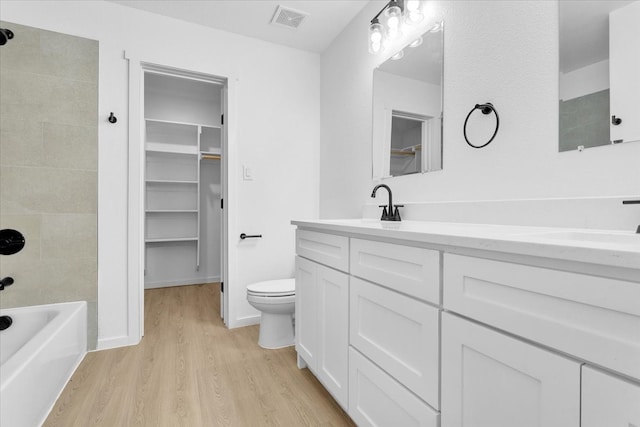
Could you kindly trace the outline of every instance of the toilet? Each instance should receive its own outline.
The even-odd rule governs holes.
[[[293,317],[295,309],[295,278],[257,282],[247,287],[247,301],[255,308],[261,312],[261,318],[258,344],[262,347],[268,349],[276,349],[294,345],[294,328]]]

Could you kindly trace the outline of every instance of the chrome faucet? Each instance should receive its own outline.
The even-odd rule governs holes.
[[[622,203],[625,204],[640,204],[640,200],[623,200]],[[636,233],[640,234],[640,225],[638,225],[636,232]]]
[[[386,189],[388,193],[388,201],[389,199],[388,207],[384,205],[378,205],[383,208],[381,219],[383,221],[401,221],[401,220],[398,208],[400,207],[404,207],[404,205],[393,205],[392,198],[392,191],[386,184],[380,184],[375,186],[370,197],[375,198],[377,190],[382,187]]]

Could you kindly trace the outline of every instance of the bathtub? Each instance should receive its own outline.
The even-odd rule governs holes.
[[[87,303],[83,301],[0,310],[0,316],[9,315],[13,320],[13,324],[7,329],[0,332],[0,426],[23,427],[41,426],[71,376],[86,354],[87,342]]]

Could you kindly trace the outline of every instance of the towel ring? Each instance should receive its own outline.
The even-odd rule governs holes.
[[[463,129],[464,137],[468,145],[474,148],[482,148],[486,146],[491,143],[497,134],[499,127],[499,116],[494,106],[490,103],[486,103],[484,104],[476,104],[472,110],[468,114],[465,120]],[[467,136],[466,130],[468,121],[472,113],[478,109],[485,115],[489,115],[492,111],[496,117],[496,127],[494,132],[490,139],[485,143],[481,145],[475,145],[470,142]]]

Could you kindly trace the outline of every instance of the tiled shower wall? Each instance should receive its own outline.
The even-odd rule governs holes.
[[[566,101],[560,101],[559,106],[560,117],[559,151],[576,150],[579,145],[586,148],[610,144],[609,129],[609,112],[610,98],[609,89],[601,91],[586,95]]]
[[[0,307],[4,308],[83,300],[88,302],[88,349],[95,349],[97,336],[97,179],[98,41],[90,40],[0,21],[0,28],[10,28],[16,36],[0,49],[0,227],[17,229],[25,235],[26,246],[20,253],[8,256],[0,254],[0,273],[2,277],[12,276],[16,283],[0,292]]]

